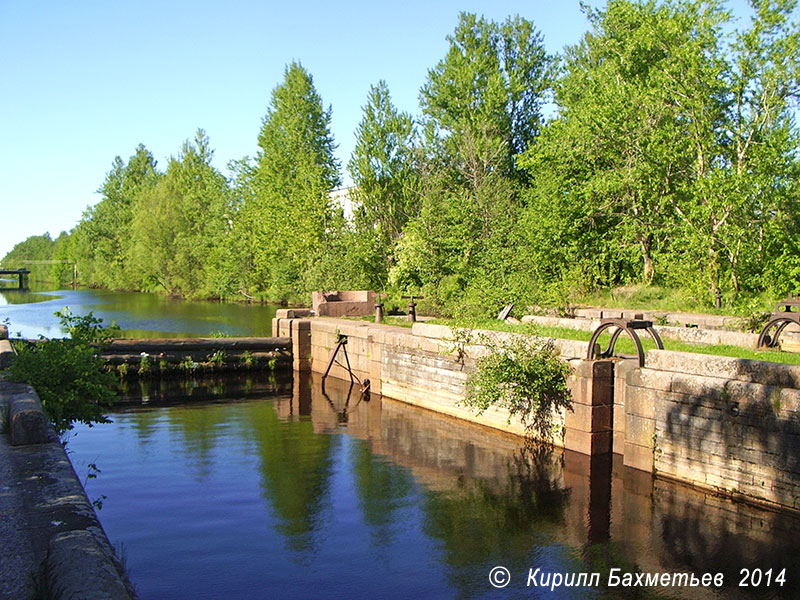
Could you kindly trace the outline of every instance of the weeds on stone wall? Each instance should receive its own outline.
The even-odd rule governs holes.
[[[506,409],[510,412],[509,420],[519,418],[530,434],[542,439],[551,439],[553,434],[552,416],[562,408],[571,409],[572,402],[566,379],[571,368],[559,357],[552,340],[532,340],[521,338],[498,341],[482,336],[481,343],[490,350],[489,354],[476,360],[475,368],[466,384],[467,391],[464,404],[481,414],[492,405]]]

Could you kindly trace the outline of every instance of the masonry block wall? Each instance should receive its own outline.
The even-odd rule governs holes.
[[[654,350],[648,352],[646,368],[632,370],[626,376],[626,424],[624,454],[624,464],[701,486],[800,510],[800,367],[740,359]]]
[[[457,336],[449,327],[417,323],[411,328],[329,318],[291,319],[280,310],[273,324],[273,334],[292,338],[295,349],[295,363],[318,373],[324,373],[330,361],[330,357],[341,336],[347,336],[347,359],[341,349],[328,375],[340,379],[348,380],[347,361],[358,380],[369,378],[374,392],[431,410],[519,435],[526,434],[523,425],[517,420],[509,420],[508,410],[492,407],[479,416],[473,410],[462,405],[465,395],[467,378],[477,359],[488,351],[481,343],[458,343]],[[573,411],[552,415],[556,433],[552,441],[557,445],[586,454],[610,453],[612,436],[613,368],[610,361],[584,361],[587,343],[557,339],[556,344],[562,357],[572,365],[572,373],[568,381],[573,397]],[[511,337],[515,334],[482,331],[481,335],[497,338]]]
[[[620,453],[624,466],[758,501],[800,509],[800,367],[732,358],[657,350],[648,351],[646,368],[638,368],[638,360],[585,360],[586,342],[555,340],[560,356],[573,367],[568,382],[573,398],[573,410],[552,415],[559,432],[552,443],[591,456]],[[295,369],[323,373],[340,336],[347,336],[347,354],[354,374],[360,379],[370,378],[373,391],[420,407],[515,434],[525,434],[522,424],[510,420],[507,410],[492,408],[480,415],[463,406],[468,375],[476,360],[488,351],[481,343],[456,342],[457,334],[446,326],[417,323],[412,329],[349,320],[290,318],[280,311],[273,323],[273,335],[293,338]],[[342,352],[329,373],[337,379],[350,379]],[[515,335],[484,331],[482,335],[501,338]]]

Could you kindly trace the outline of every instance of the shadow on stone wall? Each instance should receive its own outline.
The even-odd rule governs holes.
[[[707,383],[708,378],[675,375],[672,379],[671,391],[660,394],[656,409],[656,470],[665,474],[723,490],[735,496],[739,494],[761,499],[800,510],[800,420],[790,404],[797,391],[733,380],[721,385],[723,380]]]

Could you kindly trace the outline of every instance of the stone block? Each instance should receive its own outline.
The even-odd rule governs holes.
[[[653,389],[629,386],[626,391],[624,411],[632,415],[654,420],[656,416],[656,406],[663,398],[664,393]]]
[[[621,455],[624,453],[625,435],[624,431],[614,430],[612,433],[612,452],[616,454]]]
[[[603,432],[611,430],[611,406],[595,406],[578,403],[573,403],[572,407],[573,411],[567,411],[565,417],[565,427],[587,432]]]
[[[623,311],[616,309],[602,309],[600,315],[600,319],[619,319],[623,318]]]
[[[653,389],[658,390],[669,391],[671,388],[673,373],[656,370],[649,365],[649,352],[648,354],[648,367],[633,370],[628,373],[626,383],[630,386]]]
[[[376,292],[364,290],[351,290],[349,291],[319,292],[312,292],[312,308],[317,316],[341,317],[346,316],[367,316],[375,313]]]
[[[574,429],[566,428],[564,439],[564,448],[589,455],[609,454],[611,451],[611,431],[599,432],[587,432]]]
[[[66,600],[128,600],[132,597],[129,593],[116,567],[115,560],[109,548],[99,542],[95,535],[87,531],[70,531],[55,535],[50,540],[47,554],[45,571],[47,580],[48,597]]]
[[[612,427],[615,431],[619,431],[624,433],[625,429],[625,417],[626,411],[625,406],[615,403],[612,408]]]
[[[626,441],[624,445],[623,460],[624,466],[650,473],[654,472],[654,454],[652,448],[631,443]]]
[[[7,368],[10,364],[15,354],[10,342],[8,339],[0,339],[0,370]]]
[[[627,413],[625,423],[625,439],[627,443],[632,443],[641,446],[653,448],[653,436],[655,433],[655,420],[645,418]]]
[[[554,342],[555,347],[561,357],[565,359],[576,358],[584,359],[587,357],[588,345],[588,341],[567,340],[555,339]]]
[[[442,325],[417,322],[413,324],[411,331],[414,336],[441,339],[454,337],[450,327]]]
[[[53,441],[54,435],[49,425],[49,421],[44,413],[40,400],[31,387],[27,392],[13,394],[8,398],[9,406],[9,429],[11,444],[15,446],[47,443]]]
[[[575,312],[576,317],[583,319],[593,319],[597,320],[602,318],[602,312],[600,309],[592,308],[587,308],[585,309],[576,309]]]
[[[312,309],[308,308],[289,308],[287,309],[278,309],[276,312],[276,318],[284,319],[307,318],[311,317]]]
[[[800,365],[789,365],[753,360],[679,352],[664,350],[650,350],[648,354],[648,367],[653,369],[742,381],[793,388],[800,388]]]
[[[625,381],[629,374],[630,373],[640,368],[638,363],[638,359],[614,359],[614,378]]]

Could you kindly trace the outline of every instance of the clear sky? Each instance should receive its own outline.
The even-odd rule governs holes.
[[[273,88],[281,82],[286,64],[298,59],[311,74],[325,105],[333,108],[332,127],[342,165],[347,164],[369,86],[384,78],[399,109],[418,114],[418,93],[429,71],[447,52],[446,36],[453,31],[460,11],[474,12],[500,22],[514,13],[532,21],[543,34],[548,52],[559,53],[565,45],[577,43],[588,27],[577,0],[544,1],[404,0],[332,2],[307,1],[298,3],[245,0],[91,1],[40,0],[33,2],[0,1],[0,258],[22,239],[47,232],[54,236],[75,226],[86,207],[100,201],[97,191],[117,154],[126,161],[140,142],[151,151],[162,167],[199,128],[205,129],[215,150],[215,166],[225,172],[227,161],[256,153],[257,137]]]

